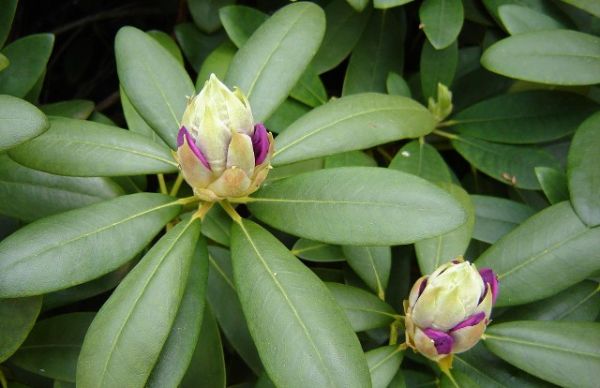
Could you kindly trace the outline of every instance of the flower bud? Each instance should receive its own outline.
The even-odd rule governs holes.
[[[451,262],[442,265],[430,275],[419,278],[414,285],[404,305],[406,317],[406,344],[433,361],[441,362],[445,359],[451,360],[451,354],[464,352],[474,346],[481,338],[490,320],[491,309],[498,295],[498,284],[497,277],[491,269],[485,268],[478,271],[473,264],[459,257]]]
[[[182,119],[177,139],[177,150],[174,155],[179,164],[184,178],[193,189],[196,196],[205,201],[217,201],[228,198],[247,196],[257,190],[268,174],[273,148],[273,138],[262,123],[255,124],[247,98],[236,88],[232,93],[213,73],[198,95],[190,98]]]

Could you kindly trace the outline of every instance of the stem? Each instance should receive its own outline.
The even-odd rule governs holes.
[[[240,224],[242,223],[242,219],[235,209],[228,200],[224,200],[219,202],[221,206],[236,223]]]
[[[391,161],[393,158],[386,150],[381,147],[377,147],[377,151],[382,155],[387,162],[391,162]]]
[[[181,198],[174,202],[176,203],[183,206],[196,202],[199,202],[199,199],[195,196],[191,196],[189,197]]]
[[[246,196],[244,197],[234,197],[227,200],[231,203],[238,204],[243,204],[255,201],[255,199],[251,197]]]
[[[443,137],[454,140],[459,139],[461,138],[458,135],[454,134],[444,131],[437,129],[435,130],[433,130],[432,133],[437,135]]]
[[[170,196],[176,196],[180,188],[183,181],[183,175],[180,173],[179,173],[172,187],[170,194]]]
[[[8,388],[8,384],[6,378],[2,369],[0,367],[0,384],[2,387],[3,388]]]
[[[158,174],[157,174],[159,185],[160,193],[165,194],[165,195],[169,193],[168,192],[166,184],[164,177],[164,174],[160,173]]]
[[[192,219],[199,218],[203,222],[204,218],[208,212],[212,207],[214,204],[214,202],[204,202],[194,214],[193,213]]]
[[[460,121],[456,120],[449,120],[447,121],[441,122],[437,124],[437,128],[441,128],[453,126],[460,123]]]

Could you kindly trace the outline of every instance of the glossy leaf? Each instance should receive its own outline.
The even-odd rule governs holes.
[[[369,2],[368,0],[346,0],[348,4],[349,4],[358,12],[359,12],[363,11]]]
[[[91,115],[94,110],[95,106],[93,101],[87,100],[73,99],[75,100],[69,100],[63,101],[42,105],[40,108],[45,115],[52,116],[58,116],[83,120],[87,119]]]
[[[33,105],[21,99],[6,95],[0,95],[0,152],[6,150],[23,143],[39,135],[48,129],[49,123],[45,115],[37,108]]]
[[[360,39],[354,48],[345,74],[342,96],[367,92],[386,92],[386,80],[390,71],[402,73],[404,57],[403,44],[406,26],[405,16],[403,12],[393,11],[373,11]]]
[[[369,19],[370,11],[365,9],[363,12],[358,12],[350,6],[346,0],[335,0],[328,3],[324,9],[327,23],[326,30],[321,46],[318,51],[313,60],[312,65],[317,73],[321,74],[334,68],[340,64],[350,53],[358,41]]]
[[[512,201],[507,199],[488,196],[476,195],[471,195],[471,199],[475,207],[475,226],[473,232],[473,238],[487,243],[493,244],[503,236],[535,213],[534,209],[524,204]]]
[[[369,366],[369,371],[371,375],[372,387],[375,388],[386,388],[394,377],[401,364],[403,357],[403,353],[400,346],[385,346],[370,350],[366,354],[367,362]]]
[[[491,71],[508,77],[546,84],[565,85],[588,85],[600,82],[600,38],[595,36],[572,30],[547,30],[526,33],[509,37],[494,44],[485,51],[481,59],[482,65]]]
[[[174,160],[169,149],[154,142],[146,136],[123,130],[119,128],[87,121],[55,117],[50,120],[50,127],[46,132],[30,141],[10,150],[9,155],[17,162],[31,168],[55,174],[70,176],[122,176],[151,173],[167,173],[177,171],[177,164]]]
[[[225,79],[230,65],[237,51],[236,47],[231,42],[227,40],[217,47],[207,56],[199,70],[195,85],[197,90],[201,90],[205,83],[213,72],[219,79]]]
[[[4,4],[3,8],[0,11],[0,48],[3,47],[6,40],[10,32],[13,20],[17,6],[19,0],[7,0]]]
[[[468,161],[484,173],[501,182],[520,188],[534,190],[540,188],[534,169],[539,166],[559,168],[558,162],[547,152],[539,148],[492,143],[466,136],[461,136],[455,140],[451,140],[454,148]]]
[[[220,244],[226,246],[230,246],[230,241],[231,219],[220,206],[213,206],[204,218],[202,228],[202,234]]]
[[[4,70],[6,68],[10,65],[10,61],[9,60],[4,54],[0,53],[0,71]]]
[[[475,220],[475,208],[467,192],[459,186],[447,183],[440,186],[455,198],[461,205],[467,214],[467,222],[455,229],[447,233],[434,237],[416,242],[415,247],[420,270],[422,274],[430,274],[441,265],[450,261],[465,253],[470,242],[473,231]]]
[[[324,163],[324,168],[350,167],[354,166],[371,167],[376,167],[377,163],[375,159],[371,156],[361,151],[355,150],[357,151],[349,151],[329,156],[325,158]]]
[[[307,106],[294,99],[288,98],[278,107],[265,123],[266,126],[270,132],[276,133],[280,133],[288,127],[302,116],[310,111],[310,107]]]
[[[557,169],[546,167],[536,167],[535,172],[541,187],[546,196],[551,204],[553,204],[570,199],[567,186],[567,179],[565,173]]]
[[[94,318],[95,313],[70,313],[46,319],[37,323],[24,343],[11,359],[14,364],[33,373],[67,382],[75,382],[77,361],[85,334]]]
[[[181,222],[160,239],[117,288],[95,317],[85,337],[77,367],[77,384],[88,387],[112,387],[117,386],[144,387],[169,336],[185,292],[186,284],[200,229],[200,221],[194,220]],[[206,247],[201,245],[201,256],[206,260]]]
[[[184,64],[183,59],[182,53],[174,39],[168,34],[162,31],[158,30],[151,30],[146,33],[154,39],[165,49],[182,65]]]
[[[233,5],[224,7],[219,10],[219,17],[228,36],[233,43],[239,48],[243,46],[254,32],[268,19],[268,15],[255,8],[241,5]]]
[[[151,139],[156,143],[162,145],[166,148],[167,146],[165,142],[160,137],[146,122],[135,109],[124,90],[123,87],[120,87],[120,98],[125,119],[127,124],[127,128],[131,131],[147,137]]]
[[[385,296],[385,293],[390,275],[391,261],[391,251],[390,247],[378,246],[367,246],[363,247],[355,246],[344,246],[343,251],[349,265],[360,278],[383,300]]]
[[[294,163],[293,163],[278,167],[272,170],[267,179],[267,182],[270,183],[287,178],[293,176],[308,172],[319,170],[324,168],[324,158],[316,158]]]
[[[180,207],[169,197],[160,194],[140,193],[125,196],[41,219],[22,228],[0,243],[0,297],[14,297],[36,295],[70,287],[96,278],[115,269],[135,256],[156,234],[161,228],[179,212]]]
[[[306,261],[319,262],[332,262],[345,261],[346,259],[340,246],[332,245],[316,241],[300,238],[294,244],[291,253]]]
[[[600,18],[600,4],[599,4],[593,0],[562,0],[562,2],[569,4],[573,6],[581,9],[595,16]]]
[[[501,21],[505,28],[511,35],[515,35],[529,32],[567,28],[569,27],[549,15],[535,10],[528,7],[515,4],[506,4],[498,7],[498,14]]]
[[[237,86],[246,94],[250,102],[255,120],[259,122],[263,121],[269,117],[286,97],[299,79],[317,50],[323,37],[325,26],[325,18],[322,10],[314,4],[308,3],[296,3],[284,7],[271,16],[251,37],[235,56],[227,74],[226,84]]]
[[[44,73],[54,44],[54,35],[50,34],[34,34],[26,36],[15,41],[3,48],[1,52],[10,62],[10,66],[0,72],[0,94],[7,94],[21,98],[25,97]]]
[[[487,250],[476,262],[478,267],[491,267],[497,274],[502,288],[496,304],[503,306],[521,304],[545,298],[581,281],[600,269],[600,251],[598,247],[600,228],[587,228],[574,212],[569,202],[563,202],[545,209],[529,219],[504,237]]]
[[[212,33],[216,31],[221,25],[219,17],[219,8],[233,4],[236,0],[189,0],[187,3],[191,15],[195,23],[203,32]]]
[[[180,384],[190,364],[201,335],[201,329],[205,308],[205,300],[208,272],[208,255],[205,244],[197,244],[196,248],[190,263],[189,272],[183,296],[169,335],[162,349],[159,357],[145,386],[150,387],[174,387]]]
[[[40,311],[42,301],[42,297],[29,297],[25,298],[20,298],[0,299],[0,362],[2,362],[10,357],[21,345],[26,338],[33,327]]]
[[[396,319],[396,313],[392,307],[371,293],[362,289],[337,283],[327,283],[327,286],[339,305],[342,307],[352,326],[353,330],[357,332],[369,330],[388,326]]]
[[[404,145],[394,157],[390,163],[389,168],[401,171],[415,175],[432,182],[437,183],[441,182],[448,183],[452,182],[452,173],[444,160],[437,150],[432,146],[426,143],[415,140]]]
[[[410,88],[404,79],[398,74],[394,72],[390,72],[386,80],[386,87],[388,94],[397,95],[411,98],[411,92]]]
[[[226,35],[222,32],[218,32],[208,35],[203,33],[192,23],[182,23],[175,25],[174,30],[175,36],[186,58],[196,72],[198,72],[203,62],[209,53],[211,52],[226,39]]]
[[[242,223],[234,224],[232,231],[232,259],[237,290],[253,338],[267,372],[276,386],[297,387],[315,386],[326,387],[370,387],[367,364],[358,341],[342,311],[323,283],[275,238],[259,226],[245,219]],[[263,303],[267,296],[270,303]],[[293,345],[294,351],[290,352],[290,345]],[[304,364],[304,368],[296,367]]]
[[[584,119],[600,107],[589,99],[577,94],[558,91],[549,91],[535,90],[501,95],[478,103],[462,111],[453,118],[457,123],[455,128],[459,133],[494,142],[520,144],[546,142],[564,137],[574,132],[577,127]]]
[[[485,345],[494,353],[508,362],[527,372],[561,386],[568,386],[591,387],[595,386],[600,378],[600,323],[577,322],[517,321],[509,323],[499,324],[490,326],[486,332]]]
[[[426,40],[421,53],[420,68],[421,87],[423,95],[426,99],[430,97],[437,98],[438,82],[451,89],[458,63],[458,46],[456,41],[443,49],[437,50]]]
[[[0,156],[0,213],[26,221],[31,221],[48,216],[117,197],[123,194],[123,190],[109,178],[90,178],[68,177],[50,174],[27,168],[15,162],[5,154]]]
[[[175,148],[176,144],[176,137],[180,119],[186,106],[186,96],[194,95],[194,87],[182,65],[165,49],[147,34],[133,27],[122,27],[115,38],[115,51],[119,80],[125,92],[136,110],[170,147]]]
[[[340,98],[315,109],[298,119],[277,137],[273,165],[280,165],[343,152],[367,148],[392,141],[426,135],[434,129],[435,119],[426,108],[413,100],[404,97],[370,93],[364,93]]]
[[[421,24],[427,38],[431,44],[437,51],[445,48],[452,44],[457,38],[462,28],[464,15],[462,0],[425,0],[419,9],[419,13]]]
[[[414,0],[373,0],[373,2],[374,8],[379,9],[387,9],[400,6],[404,4],[412,2]]]
[[[310,65],[302,75],[290,93],[290,97],[291,97],[309,106],[314,107],[327,103],[327,93],[324,85],[318,75]]]
[[[569,190],[574,209],[580,218],[587,224],[591,226],[596,226],[600,225],[600,199],[598,194],[600,191],[600,173],[598,166],[600,163],[600,158],[597,151],[600,146],[600,113],[596,113],[586,120],[578,129],[570,147],[568,157],[568,166],[567,170]]]
[[[274,227],[299,236],[335,244],[354,245],[392,245],[412,242],[452,230],[465,222],[465,212],[456,201],[443,191],[432,184],[412,175],[386,169],[363,167],[347,167],[334,169],[327,169],[299,175],[267,185],[255,194],[248,206],[256,217]],[[356,187],[369,187],[370,191],[356,190]],[[386,219],[387,223],[381,223],[380,219]]]

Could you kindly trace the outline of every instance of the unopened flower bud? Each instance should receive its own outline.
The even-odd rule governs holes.
[[[236,88],[232,93],[213,73],[198,95],[190,98],[182,119],[177,139],[177,150],[175,157],[179,164],[184,178],[193,189],[196,196],[205,201],[218,201],[222,199],[247,196],[257,190],[268,174],[273,148],[273,138],[263,124],[254,122],[248,99]]]
[[[441,266],[428,276],[424,276],[417,280],[410,293],[409,298],[404,304],[406,317],[406,341],[407,345],[430,359],[439,362],[445,359],[451,360],[451,354],[463,352],[473,347],[481,338],[490,320],[491,309],[498,295],[498,284],[497,277],[491,269],[485,268],[478,271],[473,264],[460,258]]]

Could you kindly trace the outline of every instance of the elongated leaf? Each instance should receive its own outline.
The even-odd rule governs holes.
[[[597,152],[600,142],[600,113],[596,113],[589,118],[579,127],[570,147],[568,157],[568,166],[567,170],[569,190],[574,209],[580,218],[587,224],[591,226],[596,226],[600,225],[600,199],[598,194],[600,191],[600,173],[598,166],[600,163],[600,157]]]
[[[437,98],[437,94],[438,82],[450,88],[454,79],[458,61],[458,46],[456,41],[443,49],[437,50],[426,40],[421,53],[421,59],[420,63],[421,69],[420,75],[421,81],[421,87],[423,95],[427,100],[430,97]]]
[[[570,30],[547,30],[526,33],[510,37],[497,42],[486,50],[481,59],[482,65],[491,71],[508,77],[541,83],[561,85],[588,85],[600,82],[600,38],[592,35]]]
[[[434,147],[426,143],[416,140],[408,143],[402,147],[394,157],[390,163],[389,168],[401,171],[415,175],[435,183],[441,182],[450,183],[452,180],[452,173],[442,157]]]
[[[250,102],[255,120],[264,122],[288,95],[304,71],[315,54],[322,40],[325,28],[325,18],[322,10],[314,4],[304,2],[289,5],[279,10],[264,23],[238,52],[233,59],[226,78],[227,84],[238,86],[247,96]]]
[[[462,0],[425,0],[419,9],[419,14],[423,29],[427,38],[431,44],[437,51],[447,47],[455,41],[462,27],[464,15]]]
[[[120,98],[127,126],[130,131],[143,135],[151,139],[158,144],[167,147],[166,143],[159,136],[144,120],[135,109],[129,99],[122,86],[120,88]]]
[[[553,204],[570,199],[567,186],[567,179],[565,173],[557,169],[546,167],[536,167],[535,172],[541,187],[544,193],[552,205]]]
[[[264,186],[252,199],[248,206],[257,218],[281,230],[303,237],[335,244],[352,245],[388,245],[403,244],[434,236],[454,229],[466,221],[465,213],[458,203],[446,193],[432,184],[412,175],[381,168],[357,167],[327,169],[299,175]],[[369,190],[356,190],[368,186]]]
[[[327,286],[339,305],[343,308],[351,324],[354,331],[359,332],[384,327],[392,323],[396,317],[396,313],[392,307],[371,293],[358,288],[337,283],[326,283]]]
[[[57,117],[50,119],[50,128],[43,134],[30,141],[10,150],[10,156],[19,163],[31,168],[55,174],[71,176],[121,176],[152,173],[167,173],[177,171],[177,164],[173,159],[169,149],[154,142],[148,137],[114,127],[87,121],[77,120]]]
[[[317,73],[310,65],[302,75],[290,93],[290,97],[291,97],[311,107],[316,107],[327,102],[327,93],[323,84]]]
[[[403,358],[403,353],[400,346],[383,346],[385,347],[376,348],[367,352],[366,356],[369,367],[369,371],[371,375],[372,387],[375,388],[386,388],[393,378],[398,370]]]
[[[486,251],[476,262],[478,267],[492,267],[498,276],[501,286],[501,292],[497,301],[498,305],[513,305],[526,303],[547,297],[583,280],[595,271],[600,270],[600,251],[598,244],[600,240],[600,228],[587,228],[574,212],[569,202],[563,202],[546,209],[532,217],[504,237]]]
[[[350,6],[346,0],[333,0],[324,9],[327,23],[326,30],[321,46],[314,58],[312,64],[317,73],[323,73],[334,68],[342,62],[350,53],[358,41],[369,19],[370,11],[366,10],[362,12],[357,12]]]
[[[580,321],[595,321],[600,311],[600,288],[597,282],[593,281],[585,280],[549,298],[532,303],[512,308],[501,316],[502,321],[519,320],[557,320]]]
[[[0,10],[0,48],[3,46],[10,32],[13,20],[17,6],[18,0],[8,0],[4,2],[2,10]]]
[[[403,45],[406,28],[406,18],[403,10],[397,11],[373,11],[369,21],[360,39],[354,48],[349,62],[344,81],[343,90],[343,96],[367,92],[386,92],[386,79],[390,71],[401,73],[403,69],[404,55]]]
[[[412,94],[410,88],[404,79],[398,74],[394,72],[390,72],[386,80],[386,87],[388,94],[404,96],[410,98]]]
[[[307,239],[300,238],[294,244],[291,253],[300,258],[308,261],[319,262],[332,262],[345,261],[346,259],[342,250],[341,247]]]
[[[349,4],[358,12],[359,12],[363,11],[368,4],[370,2],[367,0],[346,0],[348,4]]]
[[[247,42],[250,37],[268,18],[267,14],[255,8],[241,5],[232,5],[224,7],[219,10],[219,16],[225,30],[231,41],[239,48],[243,46]]]
[[[251,369],[258,375],[263,369],[263,368],[255,346],[250,335],[238,296],[236,292],[233,277],[233,271],[229,251],[218,247],[210,247],[209,266],[209,272],[207,294],[208,303],[217,319],[222,330],[228,341]]]
[[[226,246],[230,246],[230,241],[231,219],[220,206],[213,206],[211,210],[207,214],[203,221],[202,234],[220,244]]]
[[[401,5],[412,2],[414,0],[373,0],[373,4],[374,8],[379,9],[387,9],[400,6]]]
[[[536,376],[562,386],[595,387],[600,377],[600,323],[578,322],[517,321],[508,323],[493,325],[486,330],[485,344],[491,351],[508,362]]]
[[[574,132],[577,127],[584,119],[600,107],[592,101],[578,94],[556,91],[547,91],[537,90],[506,94],[483,101],[464,110],[454,117],[457,122],[455,129],[460,133],[481,139],[495,142],[521,144],[544,142],[562,138]]]
[[[147,387],[174,387],[180,384],[193,357],[194,352],[199,340],[205,305],[208,271],[208,255],[205,244],[198,244],[191,260],[189,272],[183,296],[169,335],[161,351],[160,356],[146,384]]]
[[[182,65],[166,50],[151,37],[138,29],[131,27],[122,27],[115,38],[115,51],[119,80],[135,109],[173,150],[176,145],[176,137],[180,119],[186,106],[186,96],[194,95],[194,86]]]
[[[183,57],[182,53],[174,39],[168,34],[162,31],[158,30],[151,30],[146,33],[150,36],[156,41],[165,49],[182,65],[184,64]]]
[[[351,167],[355,166],[368,167],[376,167],[377,163],[375,159],[371,156],[361,151],[355,150],[357,151],[349,151],[329,156],[325,158],[324,163],[324,168]]]
[[[218,46],[207,56],[199,70],[195,85],[197,90],[201,90],[205,83],[213,72],[219,79],[225,79],[230,65],[237,51],[236,47],[230,41],[226,40],[222,44]]]
[[[34,87],[45,71],[54,43],[54,35],[50,34],[33,34],[19,39],[6,46],[1,52],[10,62],[10,66],[0,72],[0,94],[7,94],[21,98],[25,97],[28,93]]]
[[[41,297],[29,297],[23,298],[0,299],[0,362],[2,362],[11,356],[21,345],[26,338],[33,327],[40,311],[42,299]]]
[[[123,190],[115,183],[107,178],[83,178],[58,176],[27,168],[15,162],[6,155],[0,155],[0,213],[26,221],[30,221],[113,198],[123,194]]]
[[[387,287],[390,274],[391,264],[391,251],[390,247],[370,247],[344,246],[343,251],[349,265],[356,273],[382,300],[385,299],[385,291]]]
[[[502,198],[498,198],[489,196],[471,195],[471,199],[475,207],[475,226],[473,232],[473,238],[490,244],[494,243],[503,236],[535,213],[535,210],[526,205]]]
[[[175,26],[174,29],[175,36],[186,58],[196,72],[198,72],[204,60],[210,52],[211,52],[227,38],[224,32],[218,32],[208,35],[203,33],[192,23],[180,23]]]
[[[73,313],[56,316],[37,323],[24,343],[10,360],[19,367],[39,375],[68,382],[75,382],[75,377],[77,361],[85,334],[94,318],[95,313]]]
[[[422,136],[432,131],[435,125],[435,119],[426,108],[413,100],[404,97],[370,93],[341,97],[313,110],[296,121],[277,137],[273,165],[280,165],[353,150],[362,149],[400,139]]]
[[[442,264],[446,263],[465,253],[470,242],[475,222],[475,209],[470,198],[468,193],[460,187],[452,184],[444,184],[441,187],[450,193],[461,205],[467,214],[467,222],[446,234],[415,242],[415,247],[419,266],[422,274],[430,274]]]
[[[200,230],[200,222],[196,220],[185,220],[169,231],[144,257],[117,288],[98,313],[87,332],[82,348],[77,367],[77,385],[89,387],[112,387],[116,386],[139,387],[145,386],[169,335],[185,292],[186,282]],[[206,261],[206,248],[202,239],[201,254]]]
[[[189,0],[187,3],[191,15],[196,25],[203,31],[207,33],[214,33],[221,25],[219,17],[219,8],[233,4],[236,0]]]
[[[600,18],[600,4],[599,4],[593,0],[562,0],[562,2],[572,5],[585,11],[595,16]]]
[[[514,4],[506,4],[498,7],[498,14],[501,21],[505,28],[511,35],[515,35],[529,32],[538,31],[569,28],[560,21],[553,18],[551,16],[527,7]]]
[[[0,152],[11,148],[39,135],[48,129],[49,123],[45,115],[33,105],[21,99],[6,95],[0,95]]]
[[[539,166],[559,168],[558,162],[548,153],[542,149],[530,147],[492,143],[465,136],[461,136],[452,142],[453,146],[462,156],[479,170],[497,180],[516,187],[526,189],[540,189],[534,169]]]
[[[297,387],[315,386],[324,387],[370,387],[370,381],[365,357],[346,317],[325,286],[310,270],[303,265],[276,239],[258,225],[246,220],[239,224],[234,224],[232,231],[232,257],[235,282],[249,327],[266,370],[276,386]],[[267,296],[270,303],[263,303]],[[295,350],[291,353],[290,346]]]
[[[93,101],[87,100],[73,99],[75,100],[68,100],[42,105],[40,108],[43,113],[49,116],[58,116],[83,120],[87,119],[92,113],[94,111],[95,105]]]
[[[135,256],[153,237],[163,226],[179,212],[180,207],[169,197],[160,194],[140,193],[120,197],[115,199],[41,219],[22,228],[0,243],[0,297],[14,297],[35,295],[66,288],[91,280],[115,269]]]
[[[10,65],[10,61],[9,60],[4,54],[0,53],[0,71],[4,70],[4,69]]]

